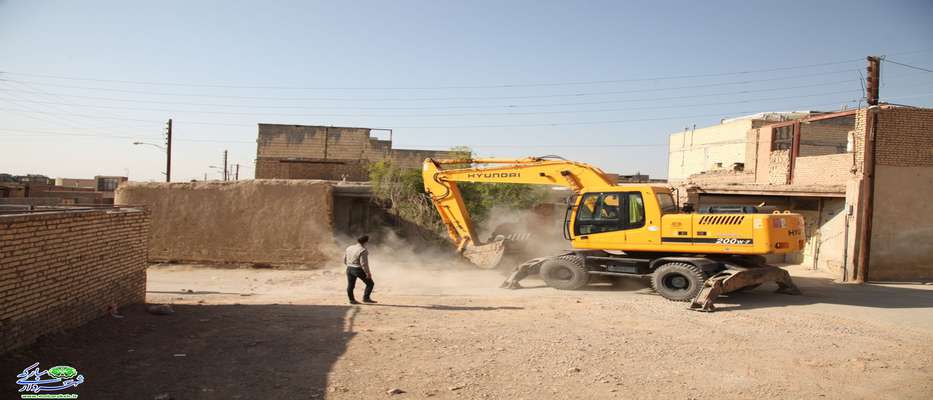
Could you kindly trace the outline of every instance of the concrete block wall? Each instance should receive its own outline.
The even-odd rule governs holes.
[[[344,161],[317,159],[297,161],[279,158],[263,158],[256,161],[255,179],[314,179],[331,180],[368,181],[368,162],[357,160],[342,160]]]
[[[933,109],[892,108],[881,110],[878,116],[878,135],[876,135],[876,146],[875,155],[877,164],[900,167],[933,166]]]
[[[368,180],[368,167],[371,163],[387,160],[398,166],[405,168],[420,168],[424,158],[452,158],[456,153],[444,151],[392,149],[391,141],[379,139],[371,135],[371,130],[367,128],[357,128],[264,124],[260,124],[257,145],[257,162],[255,179],[311,179],[364,181]]]
[[[149,214],[143,209],[106,209],[98,210],[42,213],[0,216],[0,353],[31,343],[41,335],[75,327],[106,314],[111,305],[122,306],[145,301]]]
[[[374,161],[384,159],[388,154],[390,142],[371,138],[370,129],[362,128],[328,127],[314,126],[267,124],[259,124],[257,158],[269,157],[350,160],[358,160],[362,159]]]
[[[404,149],[396,149],[391,152],[390,162],[394,165],[403,168],[408,168],[421,169],[424,161],[427,158],[442,159],[449,159],[459,156],[457,152],[445,151],[422,150]]]
[[[381,160],[387,157],[390,147],[390,142],[376,139],[371,137],[369,129],[354,128],[329,128],[327,135],[328,138],[327,159],[350,160],[363,160],[376,161]]]
[[[814,156],[823,155],[845,153],[849,135],[849,132],[853,131],[855,119],[851,116],[814,121],[800,124],[800,144],[798,157]]]
[[[755,183],[755,175],[752,173],[733,171],[708,171],[703,173],[691,175],[685,182],[687,184],[694,184],[698,185],[709,184],[735,184],[739,183],[746,184],[751,184]]]
[[[292,125],[260,124],[257,145],[257,158],[266,157],[324,158],[325,137],[323,128]]]
[[[848,153],[826,155],[799,157],[795,160],[792,183],[802,185],[842,185],[852,177],[851,168],[853,154]]]

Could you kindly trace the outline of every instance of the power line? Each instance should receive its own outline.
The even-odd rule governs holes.
[[[540,143],[526,144],[459,144],[464,146],[480,148],[521,148],[525,147],[546,148],[561,148],[566,147],[595,148],[602,147],[625,148],[662,147],[669,147],[668,143],[615,144],[610,143],[606,144],[538,144]],[[155,139],[155,136],[99,135],[101,134],[76,134],[72,133],[0,128],[0,131],[9,132],[18,132],[50,136],[63,136],[90,137],[110,139]],[[219,140],[207,139],[190,139],[177,139],[194,142],[233,143],[256,143],[254,141]],[[693,147],[717,144],[728,144],[743,143],[746,141],[733,139],[732,140],[708,142],[697,145]],[[419,148],[451,148],[459,145],[418,145]],[[241,166],[251,168],[254,161],[248,162],[241,162]],[[22,137],[25,135],[10,135],[0,134],[0,136],[13,136]]]
[[[108,138],[123,139],[137,139],[158,140],[163,137],[153,135],[149,136],[143,135],[98,134],[89,134],[66,132],[62,132],[43,130],[19,129],[14,129],[0,128],[0,131],[7,132],[12,132],[27,133],[30,135],[49,136],[82,137]],[[240,140],[218,139],[179,138],[173,138],[173,141],[202,142],[217,143],[248,143],[255,144],[256,140]],[[22,137],[25,135],[17,135],[9,134],[0,136],[17,136]]]
[[[649,106],[587,110],[510,112],[460,113],[392,114],[324,113],[313,114],[265,113],[226,111],[184,111],[190,114],[236,115],[295,117],[371,117],[404,118],[456,117],[477,116],[508,116],[531,115],[550,115],[588,113],[613,112],[640,110],[671,109],[737,104],[743,104],[755,101],[768,101],[833,95],[855,92],[851,90],[838,91],[765,98],[755,98],[736,101],[714,102],[706,102],[702,104],[671,105],[665,106]],[[26,101],[31,103],[59,105],[100,109],[114,109],[156,112],[177,112],[177,110],[167,109],[153,109],[129,107],[88,105],[37,101]],[[641,102],[645,100],[630,99],[625,102]],[[0,97],[5,100],[14,101],[8,98]]]
[[[670,100],[691,98],[746,94],[762,92],[781,91],[844,84],[852,84],[851,79],[803,85],[741,90],[739,91],[647,98],[628,98],[621,100],[612,100],[581,102],[495,105],[468,105],[417,107],[368,107],[300,106],[236,104],[198,103],[159,101],[114,98],[74,95],[59,95],[63,97],[68,97],[107,101],[175,105],[206,107],[248,108],[283,109],[311,109],[315,110],[328,109],[390,110],[419,110],[442,109],[489,109],[504,108],[508,109],[538,107],[553,107],[625,103],[634,102],[640,102],[660,100]],[[27,91],[20,91],[0,88],[1,91],[32,93]],[[632,91],[619,93],[629,94],[645,91]]]
[[[741,115],[754,113],[759,111],[751,110],[728,113],[715,113],[695,115],[632,119],[622,120],[586,121],[568,122],[560,122],[525,124],[480,125],[442,126],[397,126],[392,129],[457,129],[480,128],[496,128],[529,127],[569,126],[586,125],[609,125],[623,123],[656,121],[699,118],[720,117],[724,115]],[[250,127],[255,127],[255,124],[246,125],[242,124],[221,123],[200,121],[193,121],[175,120],[179,124],[227,126]],[[809,107],[811,108],[827,107],[825,106],[835,107],[841,104],[846,104],[855,102],[858,100],[843,101]],[[0,111],[10,111],[23,112],[23,110],[0,108]],[[122,119],[135,121],[154,122],[154,120]],[[105,119],[113,119],[116,117],[99,117]],[[45,114],[53,115],[55,114],[42,112]]]
[[[134,94],[143,94],[149,96],[165,96],[238,99],[246,100],[329,101],[377,101],[381,102],[390,101],[450,101],[473,100],[513,100],[543,98],[581,97],[640,93],[737,85],[745,85],[755,83],[787,80],[859,71],[856,69],[846,69],[833,71],[749,80],[657,88],[633,89],[618,91],[581,92],[537,95],[480,96],[411,97],[293,97],[222,95],[189,93],[157,92],[142,90],[79,86],[11,79],[0,79],[2,81],[29,83],[36,85],[73,89]]]
[[[509,128],[532,127],[570,126],[593,125],[609,125],[625,123],[700,118],[721,117],[728,115],[742,115],[754,113],[761,110],[748,110],[725,113],[719,113],[651,118],[620,120],[585,121],[571,122],[561,122],[526,124],[482,125],[436,126],[394,126],[393,129],[461,129],[484,128]],[[178,124],[236,127],[249,127],[254,128],[257,124],[219,123],[221,122],[176,120]],[[110,119],[154,123],[160,124],[164,121],[87,115],[89,114],[65,114],[70,115],[93,117],[101,119]],[[801,107],[805,109],[816,109],[824,107],[836,107],[842,104],[857,103],[859,98],[831,103],[827,103]],[[889,96],[885,99],[926,97],[932,95],[933,93],[920,93],[897,96]],[[6,111],[30,113],[30,111],[5,108],[0,108],[0,111]],[[48,115],[56,115],[55,113],[39,112],[33,112]]]
[[[933,73],[933,70],[928,69],[911,65],[891,60],[887,58],[883,58],[882,60],[886,62],[889,62],[898,65],[910,68],[917,70]]]
[[[689,79],[724,76],[729,76],[812,68],[844,64],[861,61],[861,58],[847,60],[772,68],[715,73],[664,76],[644,78],[638,78],[561,82],[517,83],[482,85],[417,86],[413,87],[324,87],[312,86],[306,87],[284,86],[214,84],[207,84],[151,81],[106,79],[56,75],[37,74],[9,71],[0,71],[0,73],[54,79],[154,86],[170,86],[239,89],[308,90],[439,90],[462,89],[485,89],[533,87],[574,86],[668,80]]]
[[[71,126],[76,128],[82,125],[87,125],[87,121],[80,121],[73,119],[60,117],[61,120],[67,123]],[[66,113],[74,111],[53,104],[51,108]],[[30,94],[45,94],[44,98],[51,96],[46,92],[39,90],[39,92],[30,92]],[[42,104],[40,102],[32,99],[27,99],[26,102]],[[24,101],[19,99],[4,99],[9,102],[14,101]],[[21,83],[13,83],[22,87],[28,87]],[[34,110],[33,108],[27,107],[27,109]]]

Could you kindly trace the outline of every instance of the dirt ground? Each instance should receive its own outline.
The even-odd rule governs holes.
[[[34,346],[3,356],[3,385],[11,385],[16,372],[36,361],[75,366],[87,379],[77,392],[82,399],[335,399],[414,398],[465,399],[570,399],[595,398],[644,399],[928,399],[933,398],[933,285],[838,285],[813,272],[791,267],[803,296],[771,295],[771,286],[721,299],[718,313],[696,313],[656,295],[636,280],[619,289],[600,285],[577,291],[559,291],[543,286],[540,280],[528,278],[525,290],[510,291],[496,288],[504,272],[471,270],[460,266],[381,266],[374,255],[377,305],[350,306],[345,302],[343,270],[337,268],[309,271],[222,269],[179,265],[150,267],[148,302],[174,304],[175,315],[150,315],[142,305],[121,310],[124,318],[104,317],[74,331],[43,338]]]

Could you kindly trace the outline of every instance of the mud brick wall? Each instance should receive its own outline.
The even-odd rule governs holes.
[[[57,212],[0,216],[0,353],[31,343],[44,334],[75,327],[106,314],[110,304],[121,306],[145,301],[149,216],[144,209],[107,209],[101,210]]]
[[[184,183],[152,183],[132,182],[120,186],[116,192],[116,203],[123,205],[144,205],[151,211],[150,248],[150,261],[163,261],[270,264],[303,268],[321,267],[342,257],[341,249],[336,248],[333,225],[333,200],[331,183],[323,181],[274,179],[268,180],[219,181]]]

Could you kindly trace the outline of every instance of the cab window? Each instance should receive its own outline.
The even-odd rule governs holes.
[[[673,199],[672,195],[669,193],[659,193],[656,195],[658,202],[659,206],[661,210],[662,214],[672,213],[676,213],[678,210],[676,204]]]
[[[629,192],[617,193],[591,193],[584,195],[579,204],[574,225],[574,234],[583,235],[637,228],[644,225],[644,209],[643,200],[640,192]]]
[[[625,224],[629,228],[639,227],[644,225],[645,217],[643,199],[640,193],[629,193],[628,219]]]

